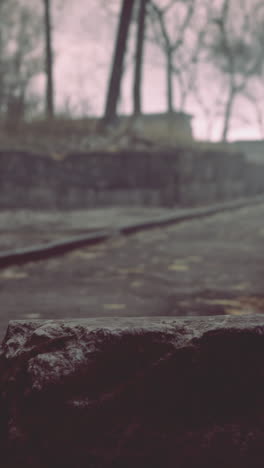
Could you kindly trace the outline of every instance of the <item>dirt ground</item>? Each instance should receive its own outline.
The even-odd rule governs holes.
[[[0,295],[1,299],[0,336],[2,338],[10,319],[39,318],[68,318],[108,316],[161,316],[262,313],[264,309],[264,256],[263,252],[264,234],[264,203],[253,207],[249,207],[208,217],[190,221],[164,228],[150,230],[126,237],[118,236],[103,244],[75,251],[62,257],[6,269],[0,271]]]

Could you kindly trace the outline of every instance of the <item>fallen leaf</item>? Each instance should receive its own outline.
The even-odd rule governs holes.
[[[240,301],[236,300],[222,299],[202,299],[202,303],[203,302],[207,304],[214,305],[218,305],[235,307],[239,307],[241,306]]]
[[[177,271],[185,271],[189,270],[189,266],[186,264],[180,264],[180,263],[178,264],[177,263],[169,265],[168,269],[170,270]]]
[[[104,308],[110,310],[119,310],[127,308],[125,304],[104,304]]]
[[[102,256],[104,254],[101,252],[87,252],[83,251],[79,250],[81,251],[76,251],[74,254],[75,256],[87,259],[92,259],[97,258]]]
[[[5,269],[0,275],[1,278],[6,279],[20,279],[28,277],[28,274],[25,272],[17,271],[13,269]]]
[[[226,309],[225,310],[226,314],[231,315],[243,315],[250,314],[254,313],[254,311],[247,308],[248,309],[242,309],[244,308],[238,309],[228,308]]]
[[[236,285],[235,285],[231,288],[234,290],[244,290],[250,287],[250,283],[249,283],[243,282],[245,283],[240,283]]]
[[[50,154],[51,158],[58,161],[61,161],[65,159],[66,155],[61,153],[54,152]]]
[[[142,286],[143,284],[143,282],[139,281],[134,281],[130,283],[130,286],[134,288],[137,288]]]
[[[41,317],[42,316],[38,313],[28,313],[30,314],[26,314],[26,318],[29,319],[36,319]]]

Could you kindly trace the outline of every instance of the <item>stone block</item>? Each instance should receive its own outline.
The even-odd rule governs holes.
[[[0,432],[1,467],[9,468],[111,468],[198,468],[259,468],[264,466],[264,420],[263,403],[264,381],[264,317],[250,315],[241,317],[224,316],[176,318],[109,318],[56,321],[11,321],[2,345],[0,359],[1,409]]]

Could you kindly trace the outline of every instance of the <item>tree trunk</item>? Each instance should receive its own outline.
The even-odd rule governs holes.
[[[172,62],[172,54],[168,49],[167,54],[167,67],[166,71],[167,75],[167,111],[168,113],[172,113],[173,111],[173,81]]]
[[[104,118],[104,125],[108,125],[109,123],[113,122],[116,116],[118,99],[120,92],[120,88],[123,69],[123,65],[126,48],[128,33],[132,15],[134,0],[123,0],[122,9],[120,15],[117,37],[116,42],[113,62],[111,74],[110,78],[105,109]]]
[[[234,103],[235,95],[235,90],[231,85],[228,98],[226,106],[224,118],[224,122],[222,134],[222,141],[225,142],[227,141],[228,134],[229,130],[233,107]]]
[[[50,0],[44,0],[44,12],[45,40],[45,45],[46,67],[46,115],[48,119],[53,118],[54,114],[54,98],[53,75],[53,61],[52,44],[51,21],[50,4]]]
[[[142,69],[144,49],[144,35],[145,27],[146,11],[146,7],[148,0],[141,0],[139,10],[138,16],[137,33],[137,38],[136,51],[135,62],[134,85],[134,91],[133,95],[134,105],[134,115],[140,115],[142,111],[141,93],[142,83]]]

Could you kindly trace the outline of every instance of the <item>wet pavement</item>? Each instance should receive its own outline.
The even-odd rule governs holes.
[[[2,338],[9,320],[29,318],[66,318],[114,316],[173,316],[184,315],[237,314],[260,313],[264,312],[264,204],[239,209],[162,228],[154,229],[128,236],[116,236],[102,244],[78,250],[61,257],[15,267],[11,267],[0,271],[0,296],[1,300],[0,337]],[[53,238],[69,230],[57,220],[52,224],[49,220]],[[80,225],[74,224],[75,229],[87,229],[84,218],[80,217]],[[9,226],[10,232],[17,236],[22,232]],[[27,223],[28,232],[33,224]],[[48,223],[43,222],[43,226],[48,227]],[[70,224],[68,217],[64,222]],[[49,239],[50,233],[47,229]]]
[[[187,211],[182,209],[172,209],[149,207],[122,207],[115,207],[111,208],[102,208],[85,210],[63,211],[40,211],[38,212],[30,210],[8,210],[0,212],[0,253],[10,249],[28,247],[36,244],[40,244],[58,240],[69,237],[83,235],[88,232],[107,228],[116,230],[122,225],[128,223],[136,223],[154,219],[161,216],[169,216],[173,213],[181,213]]]

